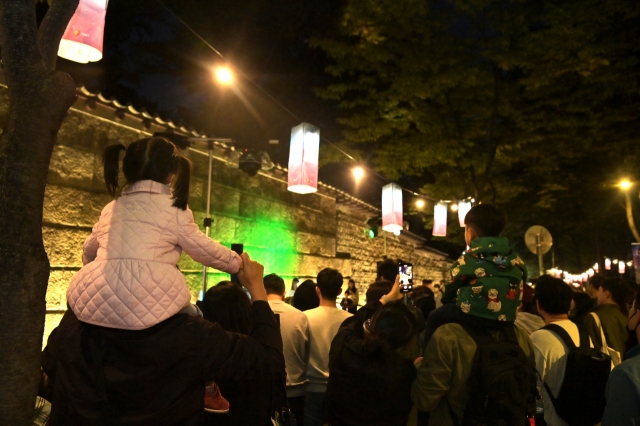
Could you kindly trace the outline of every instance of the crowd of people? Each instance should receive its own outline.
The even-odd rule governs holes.
[[[106,206],[83,248],[83,267],[72,280],[68,292],[69,309],[50,336],[42,357],[42,383],[39,395],[52,403],[47,425],[304,425],[308,426],[503,425],[589,425],[620,426],[640,424],[640,298],[635,283],[594,275],[585,293],[545,274],[529,285],[526,266],[501,234],[507,221],[504,213],[490,203],[474,206],[465,217],[467,251],[451,265],[449,279],[438,284],[426,279],[409,294],[400,292],[397,260],[387,259],[378,264],[376,282],[369,284],[362,304],[355,281],[349,280],[343,292],[344,277],[339,270],[325,268],[313,279],[293,283],[289,292],[278,273],[264,274],[264,267],[244,253],[239,255],[203,235],[187,206],[190,165],[172,144],[159,137],[107,148],[104,158],[105,182],[115,199]],[[182,250],[203,264],[238,276],[239,285],[226,280],[209,289],[196,306],[191,304],[184,276],[174,267]],[[119,191],[120,155],[123,150],[122,171],[127,181],[126,190]]]

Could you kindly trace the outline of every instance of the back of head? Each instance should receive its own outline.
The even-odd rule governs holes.
[[[543,275],[538,279],[535,290],[535,297],[541,309],[547,313],[553,315],[559,315],[568,314],[573,296],[573,292],[569,285],[560,279],[552,277],[548,275]]]
[[[377,269],[377,280],[380,281],[384,280],[388,281],[392,283],[395,282],[395,279],[398,274],[398,263],[392,259],[386,259],[378,264]]]
[[[605,277],[602,275],[598,274],[594,274],[591,278],[589,278],[588,282],[590,289],[592,289],[596,291],[599,290],[599,289],[601,285],[603,281],[604,283]]]
[[[478,237],[498,237],[502,232],[506,224],[506,216],[504,212],[496,206],[492,204],[480,204],[471,208],[465,217],[465,225],[471,228],[475,232]]]
[[[626,311],[626,306],[627,300],[631,292],[628,286],[624,280],[619,278],[607,278],[602,282],[600,287],[604,291],[609,291],[611,295],[611,299],[618,305],[620,306],[623,312]]]
[[[252,327],[252,317],[251,304],[248,297],[239,285],[226,281],[222,281],[207,291],[202,302],[198,304],[203,312],[204,318],[212,322],[217,322],[227,331],[245,334],[250,334]]]
[[[266,290],[267,294],[285,295],[285,285],[284,281],[281,277],[276,274],[268,274],[263,279],[264,286]]]
[[[162,137],[152,137],[139,140],[132,143],[127,147],[121,144],[113,145],[106,148],[103,157],[105,183],[110,194],[115,197],[118,191],[119,159],[119,151],[126,150],[122,165],[123,172],[129,185],[142,180],[152,180],[166,185],[173,174],[175,175],[172,181],[172,196],[174,200],[173,206],[186,210],[189,192],[191,165],[190,161],[182,156],[174,144]]]
[[[390,292],[393,286],[392,282],[386,281],[377,281],[369,286],[366,293],[366,300],[368,304],[368,302],[380,300],[382,297]]]
[[[436,303],[433,291],[429,288],[425,286],[419,286],[414,289],[412,297],[413,302],[413,306],[417,309],[421,310],[423,314],[425,319],[428,317],[429,313],[435,309]]]
[[[593,306],[592,305],[592,300],[588,293],[581,292],[574,292],[572,295],[575,307],[572,311],[573,317],[579,318],[583,316],[589,312]]]
[[[369,328],[369,334],[365,340],[365,346],[371,349],[384,348],[394,350],[402,347],[408,344],[417,333],[418,328],[416,315],[403,303],[387,303],[377,310],[371,319],[371,324]]]
[[[291,302],[292,306],[302,311],[317,308],[319,305],[319,299],[315,290],[316,284],[311,280],[306,280],[298,285]]]
[[[317,275],[317,286],[324,300],[335,300],[341,292],[343,281],[343,275],[335,269],[329,268],[325,268]]]

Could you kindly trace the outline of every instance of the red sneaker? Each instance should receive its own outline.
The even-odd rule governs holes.
[[[218,387],[215,383],[211,383],[211,384],[205,387],[204,400],[204,411],[212,413],[225,413],[229,411],[230,403],[222,396]]]

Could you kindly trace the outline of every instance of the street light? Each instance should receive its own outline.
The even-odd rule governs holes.
[[[625,195],[625,204],[626,212],[628,223],[636,242],[640,242],[640,235],[635,225],[632,208],[631,198],[629,189],[634,185],[629,179],[624,179],[618,183],[618,187],[622,189]]]
[[[417,199],[415,203],[416,208],[421,209],[423,209],[424,208],[426,204],[424,200],[422,199]]]
[[[364,169],[360,166],[356,166],[352,171],[354,177],[356,181],[356,184],[359,184],[364,175]]]
[[[215,68],[214,73],[216,79],[220,84],[225,85],[231,85],[234,81],[234,77],[233,73],[230,68],[223,66]]]

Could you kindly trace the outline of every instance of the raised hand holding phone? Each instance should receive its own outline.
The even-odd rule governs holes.
[[[391,290],[388,294],[383,296],[380,300],[381,304],[385,304],[390,302],[394,302],[403,298],[403,296],[400,290],[400,277],[401,276],[397,275],[393,286]]]

